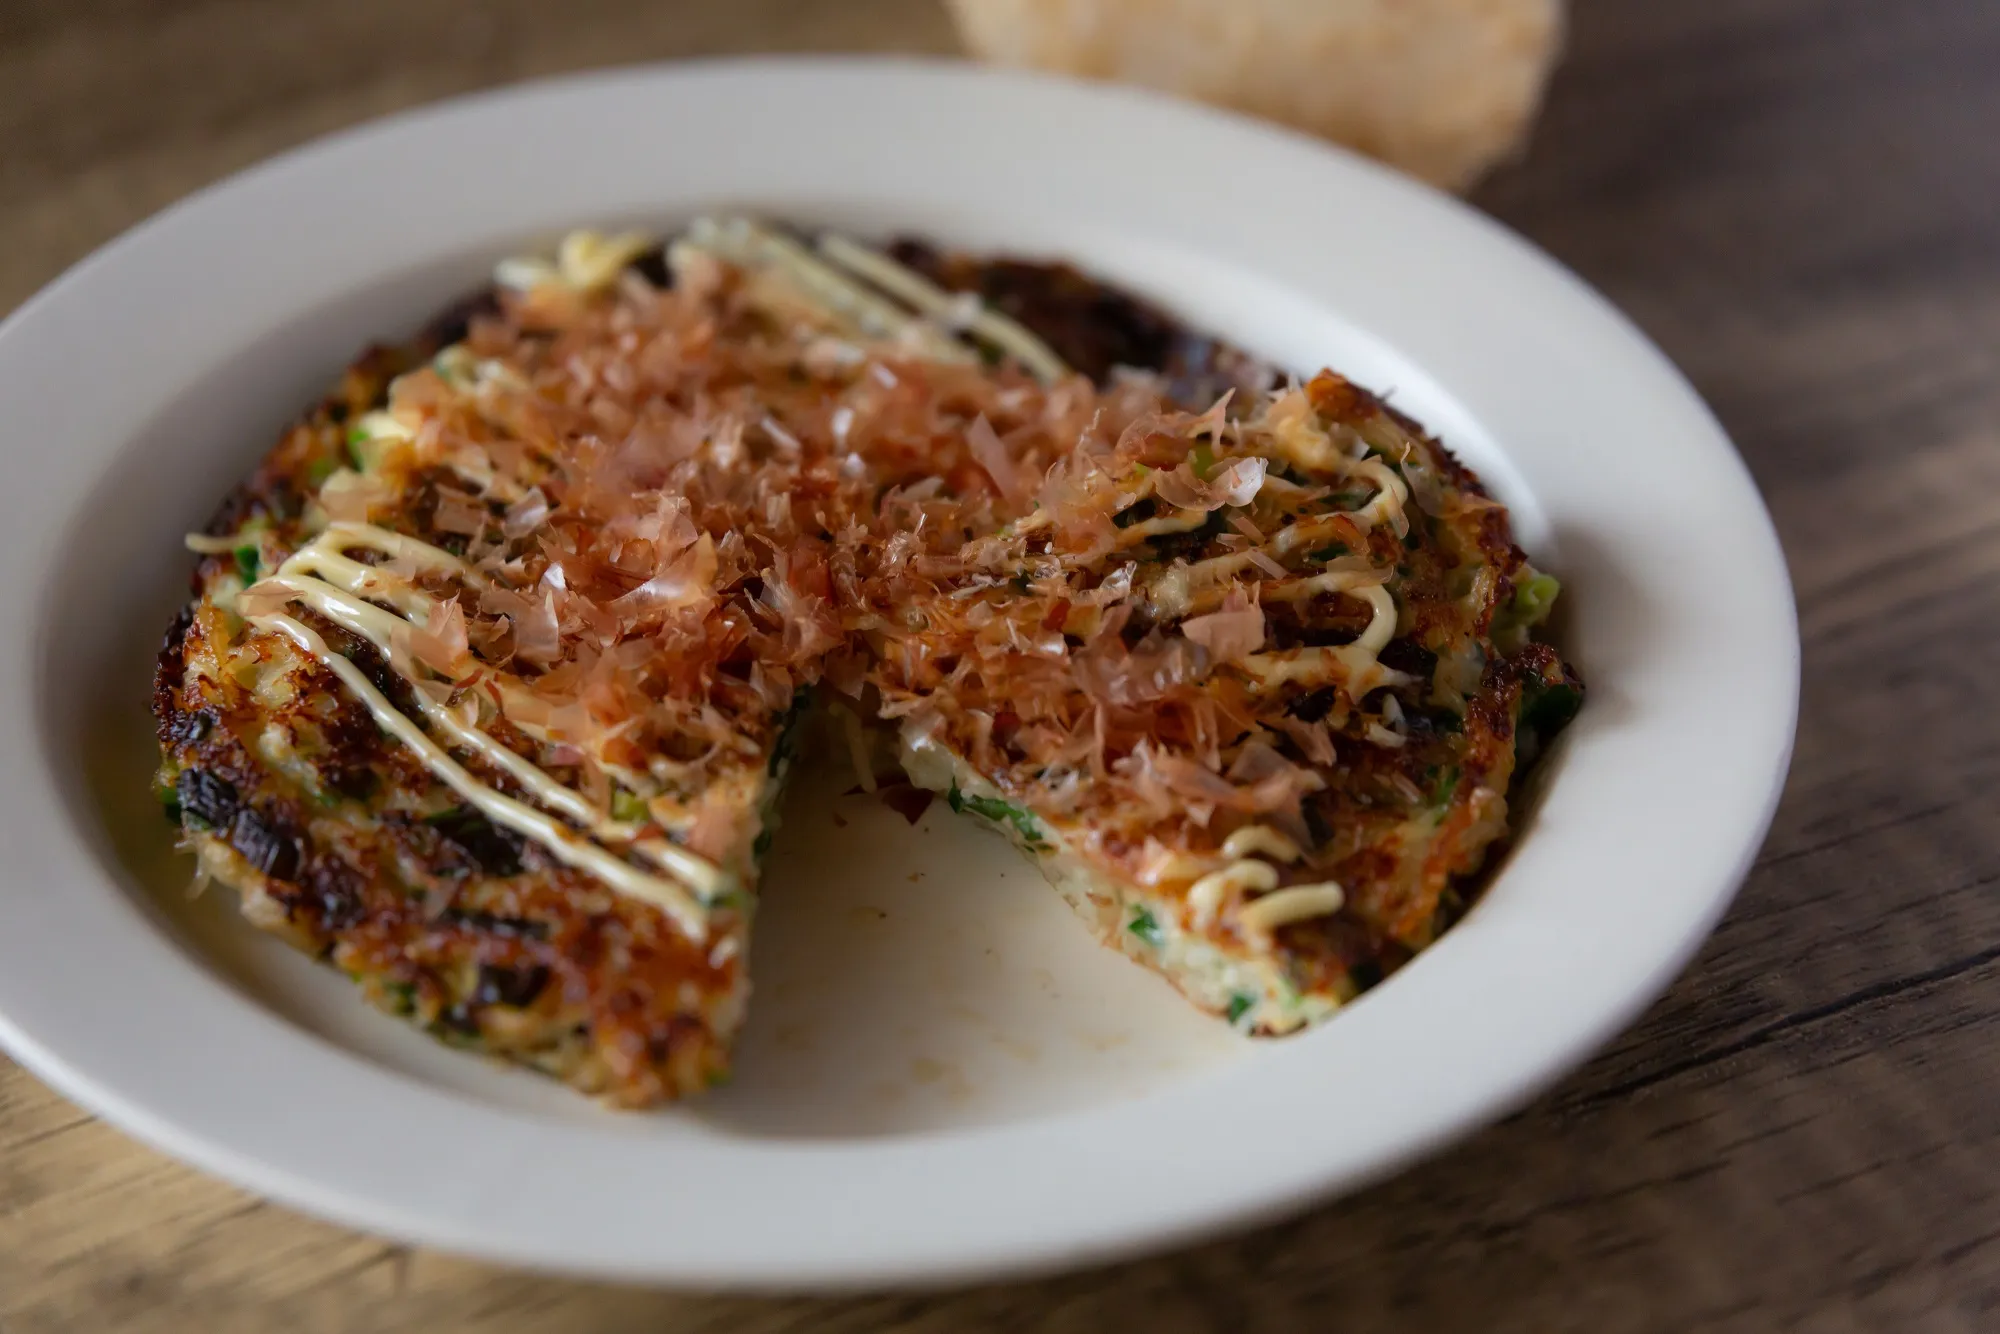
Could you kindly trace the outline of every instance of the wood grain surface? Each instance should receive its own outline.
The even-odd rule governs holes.
[[[0,1061],[0,1330],[334,1331],[1229,1330],[1948,1331],[2000,1330],[2000,709],[2000,5],[1988,0],[1580,0],[1570,54],[1529,160],[1485,186],[1476,201],[1571,264],[1631,313],[1685,369],[1734,433],[1776,515],[1797,584],[1805,643],[1804,709],[1795,766],[1774,831],[1736,908],[1691,969],[1636,1029],[1530,1109],[1389,1183],[1300,1219],[1179,1253],[1048,1281],[910,1296],[770,1301],[615,1289],[516,1275],[379,1243],[266,1206],[140,1149]],[[0,0],[0,309],[9,308],[99,242],[202,183],[312,135],[420,100],[557,69],[730,50],[856,48],[950,51],[949,25],[927,0],[547,2]]]

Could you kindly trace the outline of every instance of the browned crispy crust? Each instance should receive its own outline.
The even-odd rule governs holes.
[[[316,662],[293,667],[287,706],[274,708],[233,679],[193,669],[233,637],[228,615],[205,596],[235,566],[233,554],[202,557],[192,574],[194,600],[170,625],[159,655],[152,696],[169,799],[210,871],[240,892],[249,919],[351,975],[374,1004],[427,1028],[440,1040],[546,1070],[579,1089],[640,1106],[703,1088],[726,1075],[726,1040],[741,1010],[741,957],[711,961],[708,951],[671,928],[657,909],[612,895],[587,876],[551,862],[539,850],[467,812]],[[462,331],[462,312],[450,312],[411,345],[371,348],[223,502],[205,531],[229,535],[260,515],[292,546],[305,497],[344,456],[347,422],[380,402],[389,381]],[[256,737],[275,722],[300,739],[336,805],[302,789],[257,754]],[[409,689],[365,644],[324,621],[313,622],[332,647],[354,659],[392,699]],[[446,814],[426,820],[412,813],[427,807]]]
[[[1496,623],[1531,570],[1507,519],[1474,473],[1413,421],[1358,384],[1324,371],[1304,387],[1321,421],[1378,439],[1386,419],[1444,487],[1473,502],[1432,513],[1412,504],[1407,536],[1383,524],[1366,528],[1338,517],[1352,503],[1336,493],[1322,501],[1342,554],[1365,555],[1370,566],[1388,569],[1401,620],[1378,659],[1409,682],[1368,692],[1368,709],[1379,711],[1381,695],[1396,695],[1405,729],[1393,749],[1366,738],[1364,709],[1346,710],[1338,687],[1296,683],[1253,699],[1229,673],[1212,673],[1197,690],[1110,712],[1111,745],[1129,754],[1130,738],[1117,719],[1134,719],[1147,741],[1184,752],[1197,750],[1218,719],[1281,713],[1298,722],[1336,726],[1337,766],[1319,766],[1292,735],[1273,731],[1273,744],[1286,760],[1319,773],[1325,785],[1301,797],[1305,857],[1278,870],[1278,887],[1334,881],[1346,890],[1341,910],[1282,926],[1269,946],[1254,946],[1221,921],[1206,930],[1227,953],[1273,955],[1291,990],[1304,997],[1347,1000],[1403,966],[1464,912],[1479,886],[1478,876],[1507,840],[1506,800],[1518,775],[1581,704],[1582,683],[1547,643],[1496,644]],[[1046,760],[1015,741],[1035,726],[1067,737],[1087,730],[1103,701],[1068,663],[1052,666],[1034,651],[980,657],[981,672],[938,688],[942,666],[977,656],[976,636],[948,631],[927,636],[908,677],[891,656],[883,670],[895,687],[930,699],[951,742],[1002,794],[1067,838],[1083,859],[1115,883],[1140,885],[1146,850],[1155,838],[1214,848],[1220,835],[1181,827],[1100,782],[1065,809],[1038,809],[1038,780]],[[1353,642],[1373,613],[1354,597],[1330,593],[1262,606],[1271,651],[1284,652]],[[1142,573],[1179,558],[1193,562],[1226,554],[1224,526],[1213,520],[1208,528],[1150,538],[1138,560]],[[1470,648],[1480,666],[1460,708],[1436,704],[1432,684],[1441,658]],[[1144,960],[1153,957],[1124,937],[1152,929],[1150,910],[1138,927],[1108,915],[1101,925],[1113,944]],[[1130,650],[1172,623],[1134,619],[1120,632]],[[1163,469],[1179,461],[1186,442],[1172,441],[1155,461]],[[1135,899],[1157,904],[1168,889],[1136,890]],[[1304,485],[1339,481],[1300,474],[1290,479]],[[1071,634],[1070,653],[1085,653],[1086,640]],[[1115,566],[1134,554],[1123,547],[1106,560]]]
[[[171,625],[159,656],[153,703],[173,801],[210,870],[241,892],[250,920],[353,975],[371,1001],[449,1042],[540,1068],[583,1090],[636,1106],[684,1094],[721,1079],[744,990],[741,955],[717,958],[669,928],[654,908],[624,900],[483,821],[412,814],[452,803],[322,667],[295,666],[282,721],[310,739],[316,769],[336,804],[301,790],[257,753],[256,739],[275,712],[238,680],[194,670],[232,636],[226,614],[203,597],[236,558],[205,556],[193,571],[194,602]],[[1286,927],[1278,935],[1287,973],[1300,992],[1350,996],[1397,969],[1462,910],[1467,881],[1497,845],[1462,795],[1481,788],[1506,793],[1518,769],[1573,712],[1581,685],[1551,648],[1533,643],[1511,657],[1494,657],[1461,718],[1410,713],[1410,743],[1400,750],[1344,747],[1348,771],[1304,808],[1316,829],[1366,831],[1384,824],[1384,792],[1445,793],[1415,893],[1389,845],[1360,836],[1337,870],[1342,883],[1362,887],[1351,912]],[[980,291],[1097,379],[1119,364],[1160,371],[1183,401],[1200,406],[1246,371],[1241,355],[1185,331],[1165,315],[1062,266],[970,261],[906,243],[896,253],[951,287]],[[493,309],[483,292],[448,310],[408,345],[370,348],[222,504],[206,531],[226,535],[257,518],[294,537],[308,496],[345,455],[348,422],[381,401],[390,380],[464,334],[468,322]],[[1465,626],[1445,581],[1450,555],[1434,542],[1402,553],[1388,531],[1352,534],[1377,559],[1406,564],[1398,589],[1411,624],[1380,656],[1386,666],[1424,676],[1427,657],[1456,636],[1489,633],[1492,615],[1515,591],[1503,577],[1477,625]],[[1325,375],[1310,386],[1315,408],[1333,422],[1386,412],[1426,444],[1451,486],[1484,495],[1476,475],[1358,385]],[[1367,621],[1336,599],[1271,615],[1274,648],[1345,642]],[[1512,572],[1525,563],[1497,507],[1449,535],[1481,563]],[[408,689],[364,644],[321,620],[314,626],[396,699]],[[1290,706],[1305,719],[1317,704],[1304,692]],[[1395,896],[1368,896],[1373,884],[1402,886]]]
[[[233,554],[201,557],[191,575],[192,602],[171,624],[159,655],[152,700],[163,757],[162,792],[209,871],[239,893],[250,921],[351,975],[371,1002],[456,1045],[534,1067],[620,1104],[643,1105],[694,1091],[727,1077],[726,1044],[746,991],[741,954],[717,961],[666,927],[655,910],[623,900],[481,820],[441,826],[384,803],[385,792],[409,797],[398,805],[450,807],[451,799],[322,668],[309,663],[295,670],[296,707],[276,712],[233,681],[192,667],[230,642],[235,630],[206,594],[235,568]],[[384,402],[390,381],[466,335],[470,323],[498,310],[490,288],[452,304],[407,343],[369,347],[221,503],[203,531],[219,537],[265,521],[293,547],[309,496],[345,460],[349,423]],[[1084,341],[1125,364],[1165,369],[1175,354],[1166,319],[1063,270],[1000,262],[992,266],[996,287],[1033,286],[1040,293],[1023,316],[1075,352]],[[276,720],[310,735],[314,769],[348,804],[332,813],[257,755],[254,738]],[[334,648],[357,662],[392,700],[406,701],[408,687],[363,643],[323,620],[300,613]],[[656,285],[671,281],[657,250],[633,266]],[[1186,371],[1206,370],[1206,353],[1171,361]],[[420,532],[427,502],[418,495],[408,513]]]

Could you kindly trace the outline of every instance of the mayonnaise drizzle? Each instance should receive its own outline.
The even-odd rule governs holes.
[[[1187,901],[1192,925],[1198,929],[1206,928],[1215,921],[1225,897],[1233,891],[1250,890],[1272,890],[1278,882],[1277,870],[1267,862],[1245,859],[1201,878],[1188,889]]]
[[[935,360],[969,364],[978,361],[972,350],[925,321],[911,317],[888,300],[873,293],[784,234],[743,218],[696,218],[682,240],[676,242],[670,252],[707,252],[752,273],[779,275],[806,298],[868,337],[904,341],[914,350]]]
[[[1303,854],[1298,845],[1280,831],[1268,825],[1249,825],[1232,832],[1224,841],[1220,850],[1224,858],[1239,859],[1260,855],[1285,863],[1297,862]]]
[[[643,871],[604,850],[551,817],[493,789],[467,772],[414,722],[396,708],[349,659],[331,650],[316,632],[287,614],[274,612],[251,618],[252,625],[283,635],[332,672],[364,703],[379,726],[416,753],[433,774],[496,824],[537,842],[564,864],[589,873],[617,891],[662,908],[691,939],[706,939],[707,911],[682,886]]]
[[[593,834],[614,833],[597,828],[604,823],[595,808],[578,793],[562,785],[534,765],[487,734],[462,722],[454,712],[422,689],[414,692],[421,712],[436,727],[462,748],[475,751],[530,791],[542,805],[555,808],[572,819],[592,826]],[[395,643],[395,630],[408,627],[404,620],[316,579],[287,573],[282,569],[259,586],[283,588],[292,598],[374,645],[407,680],[419,679],[406,655]]]
[[[1283,924],[1337,912],[1345,901],[1341,887],[1330,882],[1276,889],[1280,875],[1268,861],[1254,860],[1259,856],[1286,863],[1297,862],[1304,854],[1295,841],[1269,825],[1249,825],[1232,832],[1223,842],[1219,854],[1232,860],[1231,864],[1194,882],[1187,894],[1191,922],[1198,930],[1214,923],[1224,899],[1233,892],[1266,891],[1244,903],[1236,910],[1236,920],[1253,939],[1267,943],[1271,932]]]
[[[448,552],[391,530],[349,521],[330,525],[323,537],[299,551],[283,568],[283,572],[314,572],[334,586],[370,598],[391,602],[412,618],[427,617],[439,600],[392,573],[337,554],[349,546],[365,546],[444,570],[476,589],[493,586],[484,574]],[[528,735],[547,741],[543,728],[523,719],[528,701],[527,691],[507,677],[488,678],[503,716]],[[627,769],[609,764],[600,755],[598,764],[635,789],[644,783]],[[616,837],[621,825],[607,825],[608,837]]]
[[[1266,894],[1243,904],[1237,909],[1236,920],[1248,933],[1265,940],[1279,927],[1296,922],[1333,914],[1345,904],[1344,890],[1335,882],[1292,886]]]
[[[338,523],[296,553],[255,588],[279,590],[377,647],[399,674],[421,686],[417,671],[397,641],[397,631],[410,629],[409,621],[363,599],[376,596],[412,615],[427,615],[437,601],[409,582],[341,554],[349,546],[366,546],[456,573],[476,584],[485,579],[453,554],[410,537],[366,524]],[[732,887],[732,878],[719,867],[662,839],[636,837],[644,826],[610,819],[585,798],[494,738],[466,722],[429,691],[419,688],[413,694],[424,717],[453,743],[503,770],[541,805],[565,815],[602,841],[623,843],[676,876],[699,895],[710,899]],[[340,655],[338,667],[320,655],[330,652],[316,634],[291,618],[277,613],[249,617],[252,624],[280,630],[335,671],[351,688],[357,678],[368,688],[363,698],[384,728],[414,748],[434,772],[499,823],[506,823],[487,801],[521,805],[465,772]],[[688,913],[705,923],[702,905],[680,887],[599,850],[588,865],[566,856],[564,849],[576,840],[575,833],[532,810],[534,826],[509,825],[575,865],[590,869],[614,888],[663,906],[685,927]],[[438,766],[441,757],[479,797]],[[547,830],[558,830],[562,847],[543,836]],[[288,628],[294,626],[312,637],[310,643]],[[386,709],[402,726],[384,721]],[[411,734],[424,739],[421,747],[409,741]]]
[[[1267,947],[1271,933],[1280,926],[1337,912],[1346,902],[1341,885],[1325,882],[1277,888],[1280,874],[1270,861],[1294,863],[1304,855],[1302,849],[1289,837],[1269,825],[1248,825],[1229,834],[1218,851],[1230,864],[1195,880],[1185,895],[1190,924],[1197,931],[1211,927],[1220,915],[1224,902],[1233,895],[1258,894],[1242,902],[1235,912],[1235,920],[1253,942]],[[1141,875],[1142,883],[1153,884],[1189,859],[1168,854],[1152,876]]]
[[[1326,571],[1320,574],[1300,579],[1266,583],[1261,591],[1263,601],[1294,601],[1310,598],[1322,593],[1359,593],[1364,589],[1381,586],[1387,577],[1381,572],[1371,569],[1344,568]]]
[[[1357,700],[1379,685],[1396,683],[1406,679],[1403,674],[1381,666],[1376,657],[1393,637],[1399,615],[1392,596],[1384,585],[1376,584],[1348,591],[1370,603],[1373,614],[1368,628],[1351,644],[1252,655],[1242,660],[1240,666],[1266,688],[1296,680],[1319,682],[1330,678],[1340,680],[1349,695]]]
[[[965,330],[999,351],[1011,355],[1043,383],[1053,383],[1069,372],[1059,356],[1024,326],[988,308],[974,293],[948,293],[919,274],[892,259],[830,232],[819,239],[818,248],[829,260],[929,316],[948,323],[963,313]]]
[[[555,285],[586,293],[611,285],[621,271],[654,245],[651,235],[641,232],[627,232],[606,236],[590,230],[576,230],[562,237],[555,262],[537,257],[511,257],[500,262],[495,269],[495,282],[523,293],[545,285]]]
[[[1350,465],[1349,474],[1374,482],[1378,488],[1376,495],[1360,510],[1350,515],[1357,521],[1365,521],[1370,524],[1387,521],[1399,537],[1406,533],[1408,524],[1404,509],[1409,497],[1409,487],[1398,471],[1379,459],[1367,458]]]
[[[483,586],[491,582],[480,571],[454,554],[410,536],[369,524],[343,521],[331,524],[315,545],[338,551],[364,546],[392,556],[404,556],[449,573],[468,583]]]

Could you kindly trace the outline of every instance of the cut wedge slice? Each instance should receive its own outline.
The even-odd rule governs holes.
[[[1580,703],[1580,682],[1532,632],[1547,616],[1557,588],[1514,545],[1504,511],[1442,447],[1363,390],[1330,373],[1230,413],[1160,413],[1064,458],[1043,484],[1035,508],[994,536],[935,553],[903,626],[884,635],[873,679],[899,729],[906,773],[1017,843],[1107,943],[1163,974],[1196,1004],[1254,1032],[1283,1033],[1317,1021],[1409,960],[1464,910],[1489,851],[1506,836],[1514,777]]]

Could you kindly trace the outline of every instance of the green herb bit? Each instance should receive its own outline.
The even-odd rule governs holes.
[[[1210,446],[1205,440],[1196,444],[1189,456],[1192,471],[1199,480],[1208,480],[1216,465],[1215,457]]]
[[[154,795],[161,805],[165,817],[171,822],[177,824],[181,822],[182,810],[176,786],[171,783],[162,781],[155,784]]]
[[[978,796],[966,796],[954,784],[947,796],[949,807],[955,812],[969,811],[997,824],[1011,824],[1024,843],[1031,849],[1040,850],[1049,846],[1032,814],[1001,799]]]
[[[779,729],[767,763],[767,777],[776,778],[797,756],[799,740],[796,725],[804,709],[799,697],[795,692],[793,705],[778,719]]]
[[[1547,737],[1562,729],[1574,718],[1582,703],[1582,692],[1564,682],[1552,685],[1537,681],[1530,681],[1524,690],[1517,721],[1518,727]]]
[[[1138,908],[1127,926],[1131,933],[1149,945],[1159,949],[1163,943],[1163,934],[1157,920],[1148,909]]]
[[[1254,1006],[1255,998],[1247,993],[1237,992],[1232,994],[1226,1011],[1226,1021],[1232,1025],[1237,1024]]]
[[[1429,804],[1437,809],[1437,813],[1440,818],[1451,803],[1461,779],[1461,771],[1456,764],[1445,769],[1432,789]]]
[[[648,818],[649,812],[645,800],[637,794],[623,788],[616,788],[613,793],[611,803],[611,812],[615,820],[622,822],[641,822]]]
[[[1308,553],[1307,559],[1313,562],[1322,563],[1350,555],[1352,550],[1346,543],[1334,543]]]
[[[1537,572],[1517,585],[1509,610],[1512,618],[1519,626],[1530,627],[1539,624],[1547,619],[1560,592],[1560,582],[1553,576]]]
[[[478,1032],[469,1032],[452,1023],[440,1021],[431,1025],[430,1030],[444,1045],[461,1050],[479,1050],[484,1048],[484,1036]]]
[[[362,447],[371,437],[367,430],[357,425],[349,429],[345,436],[346,452],[352,467],[357,471],[365,471],[367,467],[367,460]]]
[[[261,565],[260,548],[252,543],[235,548],[233,554],[238,572],[246,586],[257,580]]]

